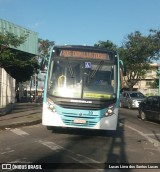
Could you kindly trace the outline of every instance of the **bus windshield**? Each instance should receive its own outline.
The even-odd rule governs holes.
[[[109,99],[113,98],[113,95],[115,95],[117,91],[117,75],[116,77],[117,70],[117,66],[114,64],[108,63],[103,60],[83,60],[64,58],[66,59],[60,58],[55,58],[51,60],[51,61],[49,69],[47,93],[52,96],[60,97],[73,98],[97,99]]]

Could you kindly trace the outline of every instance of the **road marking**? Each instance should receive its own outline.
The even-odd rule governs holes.
[[[152,136],[160,136],[160,133],[156,133],[154,134],[148,133],[150,134],[145,134],[143,135]]]
[[[10,153],[16,151],[14,150],[10,150],[0,153],[2,155]]]
[[[144,137],[151,143],[156,147],[157,147],[157,148],[160,153],[160,142],[155,139],[154,139],[150,137],[144,133],[136,129],[125,124],[124,125],[124,126],[138,133],[142,136]]]
[[[16,134],[20,136],[29,135],[28,133],[20,129],[16,128],[14,129],[11,130],[11,131]]]
[[[34,162],[29,161],[25,161],[25,158],[22,159],[18,159],[10,162],[8,163],[19,163],[30,164]]]
[[[66,151],[75,157],[76,160],[77,158],[76,162],[77,161],[81,163],[100,163],[100,162],[89,158],[82,155],[78,154],[75,153],[70,150],[60,146],[60,145],[55,144],[57,143],[47,141],[43,141],[39,140],[38,142],[41,143],[41,144],[46,146],[52,150],[57,150],[55,151],[64,150]],[[73,157],[72,158],[73,160]]]
[[[56,151],[62,149],[60,150],[64,149],[60,146],[52,142],[47,141],[43,141],[39,140],[38,142],[47,147],[50,148],[50,149],[55,151],[56,149]]]
[[[80,154],[75,153],[72,151],[61,146],[56,144],[56,143],[43,140],[38,140],[37,142],[47,147],[52,150],[59,152],[61,151],[65,151],[69,154],[65,154],[65,156],[66,156],[78,162],[78,163],[82,163],[83,165],[83,163],[87,166],[92,168],[90,169],[94,169],[94,168],[96,169],[99,171],[104,171],[104,169],[97,169],[96,164],[101,163],[101,162],[95,160],[88,157],[84,156]]]

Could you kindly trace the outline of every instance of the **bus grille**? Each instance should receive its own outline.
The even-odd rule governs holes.
[[[54,103],[56,103],[56,104],[64,108],[71,109],[77,109],[92,110],[99,110],[107,106],[106,105],[106,104],[97,103],[96,105],[96,103],[92,104],[84,103],[74,103],[74,104],[70,102],[67,102],[59,101]]]

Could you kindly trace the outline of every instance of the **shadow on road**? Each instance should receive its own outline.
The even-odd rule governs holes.
[[[69,144],[62,147],[56,151],[51,152],[51,154],[40,159],[33,163],[36,163],[34,164],[40,163],[44,163],[43,165],[47,166],[48,168],[51,166],[55,168],[53,169],[44,170],[46,171],[51,171],[49,172],[58,171],[62,168],[62,169],[66,169],[68,171],[75,171],[79,169],[82,169],[86,171],[90,170],[114,172],[118,172],[122,171],[121,169],[115,170],[117,169],[104,169],[110,164],[115,163],[113,164],[124,163],[128,163],[125,151],[125,143],[124,130],[123,125],[119,126],[117,131],[107,131],[89,130],[81,129],[83,130],[64,128],[53,128],[53,134],[65,134],[70,136],[69,139]],[[125,123],[124,119],[120,119],[120,123]],[[127,172],[131,170],[127,169]],[[63,163],[64,161],[68,163]],[[103,156],[103,158],[99,157],[102,156]],[[82,152],[83,150],[83,154],[82,156]],[[106,154],[105,156],[105,152],[106,150]],[[68,157],[68,159],[65,158]],[[97,155],[99,156],[98,158]],[[78,156],[78,161],[77,159]],[[104,161],[105,158],[105,163]]]

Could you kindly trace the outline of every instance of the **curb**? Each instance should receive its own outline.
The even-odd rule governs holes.
[[[0,130],[4,130],[14,128],[20,127],[34,125],[39,124],[43,121],[40,119],[37,120],[25,122],[21,122],[17,123],[19,122],[15,123],[9,124],[8,125],[0,126]]]
[[[0,116],[6,115],[7,114],[13,110],[15,106],[15,103],[11,103],[6,106],[2,108],[0,108]]]

